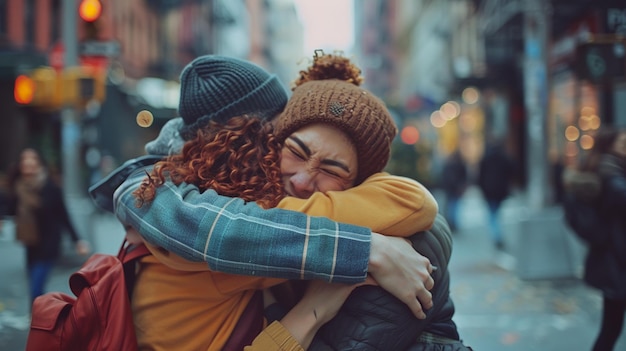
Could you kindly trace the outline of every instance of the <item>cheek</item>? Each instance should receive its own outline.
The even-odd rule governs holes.
[[[320,175],[317,180],[318,191],[325,193],[329,191],[342,191],[348,189],[349,187],[345,182],[332,177],[327,177]]]
[[[280,168],[282,175],[285,176],[290,174],[294,172],[294,171],[297,167],[297,160],[294,159],[293,155],[287,152],[283,152],[281,157]]]

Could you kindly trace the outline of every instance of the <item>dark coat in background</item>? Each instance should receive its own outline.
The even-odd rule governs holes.
[[[468,175],[467,168],[459,152],[458,151],[451,154],[444,164],[441,175],[441,186],[447,197],[461,197],[464,193],[467,187],[468,179]]]
[[[514,175],[515,169],[513,161],[506,153],[505,149],[497,145],[492,145],[486,149],[485,153],[479,164],[478,177],[478,185],[486,199],[490,201],[496,201],[501,202],[509,196],[511,188],[511,183]]]
[[[64,231],[68,233],[74,242],[78,241],[79,237],[70,219],[63,196],[62,190],[52,179],[48,177],[40,190],[39,195],[41,204],[35,213],[36,226],[39,232],[39,243],[31,246],[26,246],[28,263],[36,261],[52,261],[57,259],[60,255],[62,235]],[[17,211],[18,201],[17,196],[9,196],[7,210],[7,214],[11,216],[15,216]]]
[[[626,300],[626,160],[613,155],[604,155],[600,162],[598,171],[602,181],[602,199],[603,217],[606,221],[606,243],[602,245],[593,245],[589,247],[589,251],[586,257],[584,279],[589,285],[602,291],[603,295],[609,298],[619,300]]]

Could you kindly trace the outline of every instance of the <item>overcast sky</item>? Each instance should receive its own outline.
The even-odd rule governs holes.
[[[298,13],[304,26],[305,38],[304,43],[305,55],[309,55],[316,49],[320,48],[331,51],[334,50],[342,50],[347,53],[352,50],[354,33],[353,0],[295,0]]]

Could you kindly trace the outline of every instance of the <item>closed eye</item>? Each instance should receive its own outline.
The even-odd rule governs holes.
[[[332,170],[322,168],[321,171],[325,173],[334,177],[338,177],[341,178],[341,175],[338,173]]]
[[[292,141],[296,144],[297,144],[299,148],[297,148],[294,146],[287,145],[290,151],[297,157],[302,160],[306,160],[307,158],[311,156],[311,151],[305,143],[301,140],[295,136],[290,136],[288,139]]]
[[[288,147],[288,150],[295,156],[299,159],[304,161],[306,158],[300,151],[294,148],[290,147]]]

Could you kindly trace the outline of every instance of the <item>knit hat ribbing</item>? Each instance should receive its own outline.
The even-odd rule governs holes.
[[[184,120],[184,124],[180,132],[184,139],[188,140],[195,137],[195,132],[212,120],[224,123],[228,118],[249,113],[255,113],[271,119],[280,112],[286,104],[288,97],[285,88],[276,76],[270,74],[262,68],[250,62],[230,57],[214,55],[206,55],[195,59],[185,67],[181,74],[180,81],[181,87],[179,107],[179,113]]]
[[[290,135],[306,125],[317,123],[323,123],[332,125],[340,129],[350,137],[357,149],[358,169],[356,184],[360,183],[373,174],[383,170],[390,158],[392,140],[397,133],[397,128],[384,102],[369,92],[351,83],[339,80],[325,80],[309,81],[295,88],[291,97],[284,110],[277,119],[274,131],[279,141],[283,141]]]

